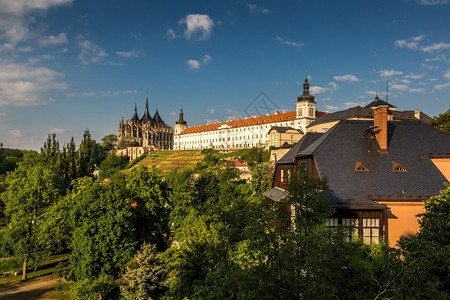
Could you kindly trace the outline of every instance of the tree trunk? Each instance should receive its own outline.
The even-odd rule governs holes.
[[[27,280],[27,263],[28,257],[25,257],[23,265],[23,269],[22,280]]]

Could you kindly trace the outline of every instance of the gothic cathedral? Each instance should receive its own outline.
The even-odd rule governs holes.
[[[131,119],[124,122],[123,116],[119,123],[118,132],[118,141],[125,140],[127,141],[126,145],[130,146],[153,147],[156,149],[165,150],[173,149],[174,134],[173,129],[162,120],[157,109],[153,117],[150,116],[148,108],[148,96],[146,102],[144,115],[139,119],[137,112],[137,108],[135,103],[134,114]]]

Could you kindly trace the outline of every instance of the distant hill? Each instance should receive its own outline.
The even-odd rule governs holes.
[[[5,174],[9,171],[13,171],[16,167],[18,162],[19,162],[23,159],[23,155],[28,152],[32,152],[28,150],[13,149],[7,148],[0,148],[0,175]]]
[[[163,174],[168,174],[174,171],[181,171],[187,169],[194,168],[198,162],[199,162],[203,159],[205,155],[201,154],[201,150],[191,150],[187,151],[156,151],[149,153],[147,157],[137,163],[131,168],[123,171],[128,172],[132,169],[137,167],[143,165],[150,169],[153,166],[155,166],[163,172]]]

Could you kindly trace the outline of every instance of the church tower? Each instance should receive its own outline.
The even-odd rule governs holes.
[[[179,114],[179,118],[175,123],[175,134],[180,134],[183,130],[187,128],[187,123],[184,119],[184,113],[181,107]]]
[[[296,106],[296,124],[297,124],[296,128],[301,128],[305,134],[306,132],[306,126],[315,120],[315,116],[316,106],[315,97],[309,94],[309,84],[307,74],[303,86],[303,95],[298,96]]]

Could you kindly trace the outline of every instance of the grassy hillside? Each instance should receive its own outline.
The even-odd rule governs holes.
[[[181,171],[185,169],[193,168],[199,162],[203,159],[204,155],[202,155],[200,150],[193,150],[191,151],[156,151],[149,153],[147,157],[141,161],[135,164],[131,169],[125,170],[125,172],[129,172],[133,168],[143,165],[149,168],[155,166],[161,170],[162,170],[163,174],[167,174],[176,171]]]

